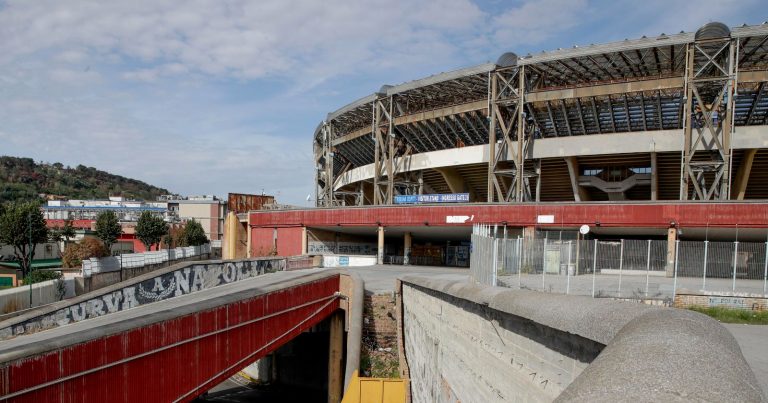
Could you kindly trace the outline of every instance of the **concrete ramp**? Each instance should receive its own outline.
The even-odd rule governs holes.
[[[299,334],[344,309],[362,315],[362,283],[341,270],[302,270],[264,275],[133,308],[0,342],[0,400],[40,402],[63,401],[99,402],[108,401],[188,401],[232,375],[248,364],[273,351]],[[355,364],[346,366],[349,373],[357,369],[359,358],[359,318],[347,322],[349,329],[347,356]],[[338,391],[344,378],[338,377]]]

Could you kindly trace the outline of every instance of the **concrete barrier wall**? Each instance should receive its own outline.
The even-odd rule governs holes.
[[[70,298],[74,296],[74,280],[70,278],[59,280],[51,280],[33,284],[31,287],[27,286],[22,286],[0,291],[0,314],[6,314],[56,302],[66,298]],[[31,297],[31,306],[30,303],[30,295]]]
[[[668,401],[676,400],[707,401],[764,401],[754,375],[744,359],[737,343],[724,327],[712,319],[694,312],[654,307],[636,303],[490,287],[434,277],[406,276],[399,283],[405,358],[410,376],[413,402],[506,401]]]
[[[82,268],[83,277],[89,277],[93,274],[120,271],[129,268],[141,268],[148,265],[153,265],[165,263],[169,261],[184,260],[191,258],[209,254],[211,250],[211,244],[206,244],[200,246],[180,247],[168,250],[153,251],[147,252],[126,254],[100,258],[93,258],[83,261]]]
[[[80,295],[98,290],[102,288],[152,272],[169,267],[168,261],[152,264],[146,264],[142,266],[127,268],[123,268],[123,270],[92,273],[90,276],[86,277],[81,276],[76,278],[76,294]],[[174,263],[189,262],[207,260],[211,259],[208,254],[177,259]]]
[[[38,310],[34,310],[0,323],[0,340],[23,334],[56,327],[168,299],[271,272],[285,270],[285,258],[267,258],[235,261],[207,261],[179,264],[134,278],[78,297],[52,304]]]

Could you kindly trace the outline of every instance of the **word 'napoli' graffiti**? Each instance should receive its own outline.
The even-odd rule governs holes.
[[[166,273],[123,288],[55,311],[0,330],[0,339],[5,339],[21,334],[61,326],[159,301],[192,293],[268,273],[284,270],[285,260],[281,259],[268,260],[245,261],[221,263],[197,264]]]

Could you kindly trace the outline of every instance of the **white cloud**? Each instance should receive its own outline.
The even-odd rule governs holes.
[[[586,14],[588,4],[586,0],[541,0],[524,2],[518,6],[510,9],[493,18],[492,25],[494,33],[494,40],[501,45],[511,49],[521,45],[534,45],[539,44],[568,30],[582,23],[582,16]]]
[[[72,63],[83,59],[83,50],[97,60],[113,51],[143,63],[168,64],[181,67],[176,74],[194,71],[217,76],[223,75],[247,79],[298,74],[310,70],[317,73],[317,65],[326,66],[325,76],[375,67],[392,52],[411,51],[410,55],[424,55],[423,59],[451,57],[460,50],[460,44],[454,43],[453,33],[465,33],[482,21],[482,11],[468,0],[393,2],[376,0],[355,2],[337,1],[196,1],[180,4],[175,1],[142,0],[117,2],[65,1],[9,1],[0,13],[0,39],[0,62],[10,63],[19,57],[47,50],[58,50],[60,60]],[[126,78],[148,80],[164,74],[151,69],[137,68],[127,72]],[[424,38],[428,46],[421,46],[414,38]],[[412,64],[405,58],[402,65]]]
[[[83,164],[137,178],[184,193],[281,192],[281,201],[303,204],[307,193],[313,193],[311,133],[325,114],[386,83],[395,84],[463,66],[495,60],[500,50],[550,46],[571,46],[575,31],[594,28],[589,24],[624,19],[626,27],[615,28],[629,36],[641,29],[664,27],[678,23],[691,24],[709,11],[732,16],[741,8],[731,0],[715,1],[693,13],[684,2],[627,2],[606,7],[580,0],[546,0],[496,4],[501,10],[482,9],[471,0],[254,1],[246,0],[212,1],[137,0],[111,1],[67,0],[0,0],[0,153],[74,165]],[[626,15],[605,17],[606,9],[626,9]],[[651,15],[664,7],[675,11],[655,19]],[[744,0],[755,9],[756,0]]]

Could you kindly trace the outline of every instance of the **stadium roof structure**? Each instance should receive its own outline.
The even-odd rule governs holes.
[[[747,193],[748,181],[737,174],[741,162],[763,162],[768,132],[760,127],[768,125],[768,24],[730,28],[714,21],[696,31],[569,48],[520,56],[510,52],[489,63],[442,73],[397,85],[384,85],[376,92],[329,113],[314,133],[318,207],[345,204],[392,204],[395,195],[428,191],[453,192],[459,187],[471,192],[475,201],[497,202],[584,199],[591,192],[594,199],[627,198],[627,192],[605,192],[614,181],[604,177],[583,180],[592,184],[581,185],[579,161],[592,161],[599,155],[614,154],[614,159],[587,163],[598,167],[619,166],[623,158],[635,159],[634,167],[648,167],[658,156],[667,167],[654,179],[661,188],[655,198],[682,200],[723,200],[751,195],[768,198],[768,188],[762,190],[754,180]],[[574,154],[553,155],[535,144],[571,149],[579,144],[628,140],[626,149],[580,151]],[[442,153],[467,147],[461,152],[478,156],[454,163],[432,164]],[[560,193],[539,190],[548,175],[552,176],[550,184],[570,188]],[[662,145],[650,155],[647,141],[639,148],[638,138]],[[584,192],[583,186],[602,191]],[[569,138],[581,136],[582,143]]]

